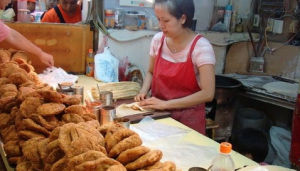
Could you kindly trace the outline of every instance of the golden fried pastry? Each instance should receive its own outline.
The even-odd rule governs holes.
[[[19,72],[17,73],[13,73],[8,76],[9,81],[14,84],[18,86],[19,85],[23,84],[29,81],[28,77],[26,73]]]
[[[47,148],[46,148],[49,142],[49,138],[46,138],[38,142],[37,147],[40,158],[44,161],[46,158],[48,154],[47,152]]]
[[[80,164],[86,161],[92,161],[102,157],[108,157],[105,154],[99,151],[91,150],[88,151],[73,157],[69,159],[69,161],[67,165],[67,170],[71,170],[74,169],[75,166]]]
[[[139,146],[132,148],[124,151],[120,153],[120,154],[117,158],[116,160],[123,164],[124,165],[125,165],[137,159],[143,155],[149,152],[150,150],[150,149],[144,146]]]
[[[81,116],[82,115],[89,113],[89,112],[86,108],[85,106],[79,105],[74,105],[70,106],[65,109],[65,113],[75,113]]]
[[[60,128],[62,127],[56,127],[51,133],[49,137],[49,142],[51,142],[58,139],[59,138]]]
[[[106,145],[106,150],[109,152],[112,148],[113,147],[122,140],[132,135],[136,134],[135,132],[129,129],[123,128],[124,129],[119,129],[115,131],[113,130],[109,130],[106,135],[105,138],[105,143],[106,141],[105,147]]]
[[[74,105],[79,105],[81,102],[81,95],[65,95],[62,100],[62,101],[64,104],[69,106]]]
[[[20,58],[24,60],[25,62],[26,60],[26,64],[29,60],[29,58],[27,54],[23,51],[17,51],[17,52],[13,54],[15,55],[13,55],[11,60],[13,60],[13,61],[17,59],[18,58]]]
[[[5,77],[1,77],[0,80],[0,86],[4,85],[5,84],[9,84],[10,83],[9,79]]]
[[[52,151],[57,148],[61,148],[59,147],[59,143],[58,139],[55,140],[50,142],[50,140],[46,146],[46,151],[48,154]]]
[[[16,167],[16,171],[29,171],[32,165],[30,161],[24,161],[19,163],[18,163]]]
[[[10,61],[11,56],[11,52],[7,50],[0,50],[0,63],[5,63]]]
[[[11,54],[12,55],[17,52],[18,52],[18,50],[13,48],[8,48],[10,49],[7,49]]]
[[[39,125],[32,120],[30,119],[23,119],[22,124],[23,124],[25,129],[28,130],[32,130],[32,131],[44,134],[45,136],[49,136],[50,134],[50,132],[45,128]]]
[[[64,157],[60,159],[53,164],[50,170],[51,171],[62,171],[66,170],[67,171],[66,169],[67,159],[68,158]]]
[[[107,133],[110,129],[111,131],[121,129],[125,127],[119,123],[109,122],[111,123],[109,123],[102,125],[101,126],[98,130],[105,138]]]
[[[43,140],[44,138],[37,137],[35,138],[30,139],[26,141],[25,141],[23,145],[22,144],[22,149],[23,155],[25,158],[26,159],[33,162],[40,162],[41,159],[38,151],[38,145],[39,141]]]
[[[134,134],[136,135],[133,135],[124,139],[114,146],[112,148],[109,152],[108,156],[113,158],[117,157],[120,153],[128,149],[136,147],[141,145],[142,143],[142,141],[138,134]]]
[[[49,103],[53,102],[54,103],[61,103],[62,101],[62,95],[59,93],[55,91],[51,90],[49,90],[48,88],[45,90],[39,90],[37,91],[41,96],[44,100],[45,102]],[[41,85],[44,86],[46,85]]]
[[[22,130],[24,131],[19,131],[18,133],[19,137],[20,137],[26,140],[33,138],[45,138],[45,136],[43,134],[32,131],[26,130]]]
[[[37,109],[37,113],[43,116],[48,116],[55,115],[59,114],[63,112],[65,108],[65,105],[64,105],[60,103],[47,103],[40,105]]]
[[[58,147],[56,148],[54,148],[48,155],[45,159],[45,163],[46,162],[50,164],[53,164],[54,163],[65,156],[64,152]]]
[[[50,130],[50,131],[56,128],[57,124],[51,124],[51,122],[48,122],[46,119],[42,118],[44,117],[38,114],[32,114],[30,117],[33,121],[37,123],[48,130]]]
[[[28,73],[33,73],[34,71],[34,67],[32,65],[25,63],[21,63],[23,64],[19,64],[19,67],[23,69]]]
[[[63,125],[60,129],[59,136],[58,141],[59,139],[59,144],[60,148],[64,151],[67,157],[72,157],[79,154],[83,153],[87,151],[92,150],[100,151],[106,154],[106,150],[103,146],[104,142],[104,138],[99,133],[97,134],[93,134],[91,130],[88,130],[88,129],[78,125],[71,123],[70,123]],[[98,130],[94,129],[94,133]],[[93,128],[88,128],[91,129]]]
[[[139,170],[140,171],[147,171],[145,170],[152,171],[176,171],[176,166],[173,162],[169,161],[167,161],[163,163],[159,162],[158,162],[151,166],[149,166],[143,169]]]
[[[12,58],[11,61],[17,62],[19,65],[27,63],[27,61],[25,59],[21,58]]]
[[[11,108],[15,106],[16,104],[16,97],[14,96],[10,96],[6,97],[0,98],[0,112],[5,112],[10,113]]]
[[[18,137],[17,131],[16,133],[15,125],[10,125],[0,130],[1,136],[4,143],[9,142],[7,141],[12,141],[20,139]]]
[[[126,171],[126,168],[118,162],[117,161],[107,157],[102,157],[92,161],[86,161],[76,166],[74,170],[79,171],[85,171],[102,170],[111,170]]]
[[[145,167],[150,166],[154,164],[159,161],[162,157],[162,152],[159,150],[152,150],[147,153],[134,161],[126,165],[125,166],[127,170],[137,170]]]
[[[46,121],[50,124],[56,127],[61,125],[60,121],[58,119],[55,115],[50,115],[52,116],[43,116],[43,119],[44,117]]]
[[[6,102],[3,106],[3,112],[7,112],[10,113],[12,108],[16,106],[17,106],[16,98],[14,97],[8,97],[7,101]],[[0,99],[0,103],[3,103],[1,101]]]
[[[28,74],[28,76],[29,80],[30,80],[36,84],[42,83],[41,82],[37,74],[38,73],[36,73],[32,71],[31,70]]]
[[[20,156],[21,154],[20,145],[19,147],[19,142],[18,140],[14,140],[12,141],[8,141],[8,142],[4,144],[4,148],[5,152],[6,153],[8,157],[16,156]]]
[[[17,99],[20,101],[24,101],[26,96],[31,93],[35,91],[36,90],[31,87],[27,87],[21,86],[19,89],[19,91]]]
[[[20,106],[20,113],[21,113],[23,117],[28,118],[32,115],[30,114],[35,114],[37,113],[37,109],[41,104],[42,106],[42,100],[39,99],[41,98],[35,97],[29,97],[25,98],[25,99]]]
[[[0,116],[0,129],[1,129],[8,126],[8,125],[13,124],[9,121],[11,121],[11,117],[10,114],[5,113],[1,113]]]
[[[3,84],[5,85],[1,85],[0,88],[0,93],[1,97],[3,93],[4,94],[6,92],[18,92],[17,86],[14,84]]]
[[[10,61],[12,62],[8,62],[0,65],[0,71],[1,77],[9,77],[11,74],[16,73],[25,73],[26,75],[26,71],[20,68],[19,69],[18,63],[14,62]]]
[[[62,122],[63,121],[66,123],[78,123],[86,121],[82,118],[82,117],[77,114],[73,114],[67,113],[69,114],[63,114],[62,118]]]

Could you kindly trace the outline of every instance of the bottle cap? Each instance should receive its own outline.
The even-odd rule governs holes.
[[[88,51],[89,53],[93,53],[93,49],[89,49]]]
[[[231,152],[232,146],[230,143],[226,142],[222,142],[220,145],[220,152],[223,153],[227,154]]]

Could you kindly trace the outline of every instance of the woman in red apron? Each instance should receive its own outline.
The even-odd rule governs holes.
[[[154,10],[159,22],[162,32],[156,34],[152,40],[151,47],[153,53],[150,52],[150,65],[140,93],[135,98],[136,101],[140,101],[140,105],[144,107],[159,110],[170,110],[172,114],[171,117],[191,128],[205,135],[205,102],[211,101],[214,97],[215,83],[214,69],[215,59],[212,47],[206,39],[190,30],[194,13],[194,7],[193,0],[156,0],[154,6]],[[146,95],[151,88],[152,98],[146,98]]]

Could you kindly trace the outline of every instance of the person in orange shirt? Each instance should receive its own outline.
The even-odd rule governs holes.
[[[74,23],[81,22],[81,6],[77,4],[77,0],[60,0],[58,5],[46,12],[43,17],[41,21],[42,22],[61,23]]]

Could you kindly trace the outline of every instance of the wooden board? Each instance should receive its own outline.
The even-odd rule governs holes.
[[[122,113],[128,113],[127,116],[124,116],[120,118],[125,118],[129,119],[131,123],[136,123],[143,119],[144,117],[149,116],[153,118],[154,119],[159,119],[169,117],[171,116],[171,113],[167,111],[139,111],[131,109],[120,109],[125,111],[122,111]],[[134,100],[132,99],[121,99],[117,101],[115,105],[117,106],[120,106],[124,104],[129,104],[134,102]],[[117,108],[117,114],[118,112],[118,107]]]
[[[28,39],[41,48],[45,51],[53,55],[54,57],[56,67],[60,67],[68,72],[81,73],[85,73],[85,58],[88,52],[88,48],[93,48],[93,33],[90,29],[90,25],[76,24],[61,24],[39,23],[5,23],[10,27],[18,31]],[[1,43],[0,47],[8,48],[13,46],[7,44]],[[33,64],[39,73],[38,63],[33,60]]]
[[[170,114],[172,113],[163,111],[161,112],[149,112],[137,114],[125,116],[121,118],[126,118],[130,120],[130,123],[136,123],[143,119],[144,117],[149,116],[154,119],[159,119],[169,117],[172,115]]]

